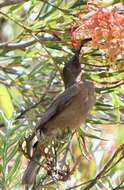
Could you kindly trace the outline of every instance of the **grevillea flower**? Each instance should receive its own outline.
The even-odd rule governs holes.
[[[71,26],[70,30],[71,40],[72,45],[74,48],[78,48],[80,46],[80,42],[81,38],[79,38],[79,34],[77,34],[77,29],[78,31],[79,25],[75,23]]]
[[[92,46],[93,48],[97,48],[105,51],[108,57],[109,61],[113,62],[116,58],[123,59],[124,57],[124,15],[118,13],[118,10],[114,8],[115,9],[111,10],[103,8],[98,8],[93,15],[88,18],[80,17],[79,18],[76,22],[74,28],[74,23],[71,28],[71,33],[72,43],[73,47],[78,48],[82,39],[86,38],[87,36],[92,38]]]

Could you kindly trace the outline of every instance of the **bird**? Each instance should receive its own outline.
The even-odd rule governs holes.
[[[48,138],[54,138],[60,133],[64,130],[69,129],[73,131],[74,130],[80,128],[81,124],[85,123],[86,120],[88,115],[95,103],[95,90],[94,83],[90,81],[83,79],[84,80],[79,79],[74,81],[73,84],[68,86],[63,92],[56,97],[43,115],[36,128],[36,130],[35,134],[38,134],[38,139],[36,147],[35,152],[30,160],[22,178],[22,183],[25,184],[33,184],[36,178],[39,168],[38,162],[42,156],[40,152],[40,144],[42,144],[43,138],[41,137],[43,133],[45,135],[44,139]]]

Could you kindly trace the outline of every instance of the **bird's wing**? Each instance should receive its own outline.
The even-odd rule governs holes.
[[[36,130],[42,128],[44,125],[46,123],[52,118],[56,116],[68,105],[69,105],[69,104],[74,96],[76,96],[79,92],[80,94],[81,89],[82,88],[80,88],[78,83],[75,83],[75,84],[66,89],[63,93],[56,97],[56,98],[52,103],[45,113],[43,114],[42,119],[41,119],[36,127]]]

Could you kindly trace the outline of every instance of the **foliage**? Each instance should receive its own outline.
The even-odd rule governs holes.
[[[83,126],[74,133],[67,134],[67,141],[57,148],[51,145],[49,150],[51,155],[53,155],[56,169],[60,168],[58,160],[64,163],[63,170],[66,174],[70,171],[66,179],[58,179],[54,170],[50,175],[43,167],[37,178],[37,184],[32,189],[44,188],[47,189],[107,189],[118,189],[124,185],[123,158],[124,114],[124,84],[123,53],[123,1],[112,1],[108,3],[105,1],[94,1],[95,10],[87,8],[87,4],[92,5],[90,1],[82,0],[74,0],[70,1],[66,0],[44,0],[40,1],[36,0],[32,0],[28,1],[24,0],[8,0],[0,2],[0,87],[0,181],[0,188],[8,190],[25,189],[21,182],[22,176],[27,163],[27,160],[19,149],[19,144],[24,138],[28,136],[54,97],[63,90],[62,69],[64,65],[72,56],[74,51],[72,44],[77,47],[84,36],[90,38],[94,39],[83,46],[80,61],[85,74],[86,79],[94,81],[96,89],[96,104],[89,117],[85,126]]]

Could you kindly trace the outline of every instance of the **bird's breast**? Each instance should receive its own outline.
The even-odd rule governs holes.
[[[60,113],[54,118],[49,121],[45,126],[48,130],[47,130],[49,134],[55,130],[60,129],[58,130],[69,128],[75,129],[80,127],[82,123],[84,123],[89,112],[93,105],[92,98],[88,96],[85,97],[83,93],[83,96],[82,93],[79,93],[77,96],[73,97],[71,101],[64,110]]]

